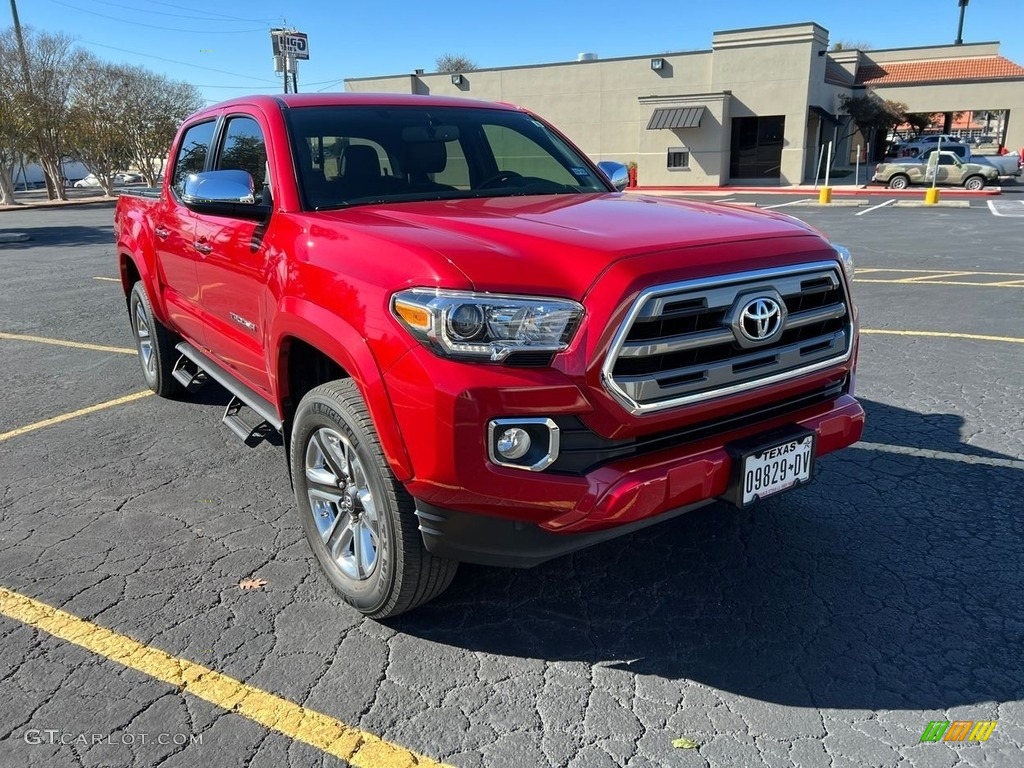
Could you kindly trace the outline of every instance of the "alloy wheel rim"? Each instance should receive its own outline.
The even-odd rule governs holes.
[[[309,439],[305,452],[304,471],[313,522],[330,557],[346,577],[356,581],[367,581],[378,568],[381,541],[381,528],[376,502],[369,485],[367,472],[350,441],[338,432],[329,428],[320,428]]]
[[[136,306],[135,314],[136,316],[136,333],[140,354],[144,368],[150,376],[155,375],[155,359],[151,333],[149,323],[143,306],[140,301]]]

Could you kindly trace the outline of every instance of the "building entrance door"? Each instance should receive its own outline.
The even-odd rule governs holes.
[[[732,123],[731,152],[730,159],[730,178],[735,179],[779,179],[781,175],[781,160],[784,138],[785,116],[766,116],[733,118]]]

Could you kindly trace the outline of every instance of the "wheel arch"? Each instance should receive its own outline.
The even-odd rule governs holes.
[[[325,309],[300,300],[294,300],[282,306],[277,317],[287,317],[287,325],[274,329],[270,348],[275,356],[270,369],[274,374],[278,408],[284,424],[285,445],[289,445],[292,422],[302,396],[315,387],[332,380],[350,378],[356,385],[368,409],[387,461],[396,477],[402,482],[414,476],[411,460],[405,448],[380,370],[363,336],[343,320]]]

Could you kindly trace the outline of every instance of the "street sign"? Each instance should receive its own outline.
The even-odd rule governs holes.
[[[308,48],[308,34],[299,32],[282,30],[272,30],[273,55],[288,55],[294,59],[309,60]]]

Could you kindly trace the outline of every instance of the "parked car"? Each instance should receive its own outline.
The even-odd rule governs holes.
[[[142,181],[143,177],[139,174],[124,172],[120,172],[113,175],[113,186],[123,186],[129,184],[138,183]],[[93,174],[89,174],[88,176],[75,182],[73,187],[80,188],[98,188],[102,186],[98,177]]]
[[[818,458],[859,440],[866,415],[853,393],[858,337],[851,253],[802,222],[777,213],[618,193],[625,168],[599,168],[559,132],[527,109],[457,98],[386,94],[293,94],[249,97],[207,108],[182,122],[162,188],[127,190],[118,198],[114,226],[119,272],[145,383],[160,396],[182,396],[214,380],[231,394],[222,422],[248,446],[270,437],[284,445],[300,521],[314,557],[343,600],[374,619],[393,616],[435,597],[449,585],[460,562],[525,568],[720,500],[743,508],[810,481]],[[139,429],[150,429],[170,411],[142,409]],[[160,423],[169,450],[174,450],[174,427]],[[636,583],[638,600],[651,585]]]
[[[969,147],[957,137],[946,134],[934,134],[936,135],[920,136],[908,141],[904,141],[899,145],[897,153],[898,157],[916,157],[931,149],[938,147],[941,139],[941,148],[946,149],[953,145],[953,151],[957,151],[964,158],[969,151]]]
[[[1016,153],[1011,153],[1004,155],[984,155],[972,154],[970,158],[971,163],[990,166],[996,168],[999,176],[1014,177],[1020,177],[1022,173],[1022,159],[1020,154]]]
[[[956,154],[944,150],[939,153],[936,163],[922,158],[901,158],[893,161],[881,163],[877,166],[872,180],[877,183],[882,183],[893,189],[904,189],[913,184],[931,184],[934,176],[936,185],[961,185],[970,190],[981,190],[988,184],[998,183],[999,173],[995,167],[963,162]]]

